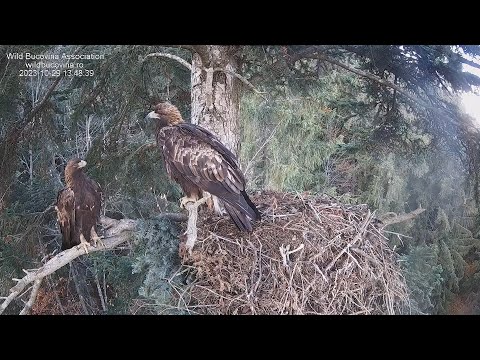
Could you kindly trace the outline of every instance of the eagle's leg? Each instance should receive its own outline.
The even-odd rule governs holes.
[[[218,197],[214,196],[212,196],[213,206],[215,213],[221,216],[225,214],[225,212],[221,203],[221,202]]]
[[[208,208],[210,212],[215,213],[218,215],[222,216],[224,213],[219,198],[207,192],[203,192],[203,198],[207,197],[206,203]]]
[[[204,191],[203,197],[206,197],[207,193],[209,195],[206,201],[206,204],[210,212],[213,212],[214,210],[214,199],[212,195],[205,192]]]
[[[94,247],[97,247],[98,244],[105,248],[106,246],[104,242],[102,240],[104,237],[97,234],[94,227],[92,225],[91,232],[91,239]]]
[[[85,238],[83,234],[84,233],[80,233],[80,242],[82,242],[78,245],[77,245],[78,247],[82,246],[87,254],[89,253],[88,248],[90,245],[88,241]]]

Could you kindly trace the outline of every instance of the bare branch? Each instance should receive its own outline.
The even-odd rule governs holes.
[[[42,282],[43,278],[42,278],[35,280],[29,299],[20,313],[20,315],[28,315],[35,301]]]
[[[360,227],[359,231],[355,236],[351,242],[344,248],[338,254],[330,263],[326,268],[325,267],[324,273],[328,273],[328,272],[342,255],[350,249],[358,240],[362,239],[365,232],[368,226],[372,220],[374,218],[373,217],[369,210],[368,213],[364,221]]]
[[[383,227],[397,223],[398,223],[410,220],[414,218],[425,211],[426,209],[420,207],[413,211],[408,213],[395,216],[394,217],[381,219],[383,223]]]
[[[480,64],[473,61],[467,59],[461,56],[460,57],[460,61],[463,63],[476,68],[480,69]]]
[[[158,52],[156,53],[152,53],[145,56],[141,61],[143,64],[148,58],[153,57],[159,57],[168,58],[174,60],[178,62],[184,66],[190,71],[192,71],[192,67],[190,63],[180,57],[179,56],[167,53],[162,53]]]
[[[24,290],[26,286],[35,281],[43,279],[46,276],[51,274],[72,261],[76,258],[86,253],[84,246],[76,246],[72,248],[61,252],[52,258],[40,268],[29,273],[21,279],[17,279],[18,283],[10,289],[10,294],[4,301],[0,307],[0,314],[2,314],[8,305]],[[133,230],[135,229],[137,222],[130,219],[115,220],[102,216],[101,221],[104,226],[107,227],[106,234],[104,241],[105,247],[101,246],[95,247],[89,246],[89,253],[111,249],[115,247],[129,239]]]
[[[214,68],[212,72],[223,72],[231,75],[237,78],[245,84],[250,88],[257,94],[261,96],[266,99],[263,95],[267,92],[263,92],[256,89],[254,85],[243,76],[233,71],[222,68]],[[192,65],[188,62],[180,57],[179,56],[167,53],[162,53],[159,52],[146,55],[141,61],[143,64],[149,57],[162,57],[172,59],[180,63],[185,66],[188,70],[192,71]],[[204,57],[206,56],[205,49],[200,46],[192,45],[192,49],[199,54],[202,60],[202,65],[205,65]],[[208,68],[203,68],[202,70],[208,73]]]
[[[0,297],[4,300],[0,307],[0,314],[2,314],[7,307],[13,300],[19,296],[30,283],[35,282],[30,296],[30,300],[22,311],[25,315],[28,313],[35,300],[41,282],[43,278],[53,273],[62,267],[70,263],[75,259],[82,255],[86,254],[85,248],[81,244],[70,249],[61,252],[53,257],[40,268],[32,271],[24,270],[26,274],[22,279],[12,279],[18,283],[10,289],[10,294],[6,297]],[[97,248],[89,244],[88,253],[93,253],[99,251],[106,251],[114,248],[126,241],[130,238],[137,225],[137,221],[130,219],[125,219],[117,220],[102,216],[100,221],[106,230],[103,242],[105,246],[98,245]],[[162,213],[157,218],[180,222],[187,220],[187,216],[180,213]]]
[[[97,273],[95,273],[95,281],[97,289],[98,294],[101,301],[101,304],[103,312],[106,313],[107,311],[106,303],[104,298],[103,295]]]
[[[352,67],[328,56],[322,54],[318,54],[311,57],[329,62],[342,68],[361,76],[391,88],[395,90],[412,101],[423,106],[424,107],[433,110],[438,110],[431,106],[422,100],[406,91],[399,86],[391,82],[364,71]]]
[[[188,212],[188,220],[186,234],[187,235],[186,248],[190,254],[197,239],[197,227],[198,207],[202,204],[206,202],[211,196],[206,196],[195,202],[187,202],[185,206]]]
[[[180,213],[163,213],[158,216],[160,218],[167,219],[174,222],[184,222],[188,220],[188,216],[184,214]]]
[[[250,168],[254,163],[254,161],[255,159],[264,147],[270,142],[278,128],[281,123],[282,122],[278,122],[274,129],[272,131],[269,136],[259,148],[252,158],[249,161],[244,172],[245,172],[246,175],[250,170]]]
[[[266,92],[259,91],[251,82],[241,75],[233,71],[222,68],[214,68],[213,72],[217,72],[217,71],[226,73],[235,77],[241,81],[245,84],[257,94],[259,95],[266,100],[266,97],[262,94],[266,94]]]

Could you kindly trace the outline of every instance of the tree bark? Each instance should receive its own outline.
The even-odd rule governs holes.
[[[2,173],[0,175],[0,215],[7,206],[8,206],[9,202],[10,189],[12,181],[13,176],[15,172],[17,164],[15,157],[17,151],[17,147],[21,131],[22,130],[16,127],[8,133],[6,139],[4,143],[0,149],[0,168],[2,169]]]
[[[239,64],[233,54],[239,47],[212,45],[197,46],[192,57],[191,88],[191,119],[192,123],[202,126],[218,136],[222,143],[236,155],[239,151],[239,95],[240,81],[227,71],[238,73]],[[220,68],[228,72],[219,71]]]

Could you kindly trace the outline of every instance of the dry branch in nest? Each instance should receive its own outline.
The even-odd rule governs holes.
[[[183,264],[193,271],[196,279],[182,295],[178,302],[184,304],[189,312],[208,314],[395,314],[408,312],[409,306],[407,287],[397,262],[397,256],[388,245],[388,241],[380,229],[383,225],[365,205],[355,206],[343,205],[326,196],[320,196],[263,192],[251,197],[263,214],[263,220],[254,226],[254,230],[251,234],[239,232],[229,218],[216,216],[206,211],[200,214],[198,220],[198,241],[190,256],[184,256]]]

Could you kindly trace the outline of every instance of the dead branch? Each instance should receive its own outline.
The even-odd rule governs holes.
[[[330,63],[338,66],[346,70],[356,74],[374,81],[384,86],[389,87],[395,90],[399,93],[406,97],[410,100],[428,109],[432,110],[437,111],[437,109],[415,96],[409,93],[399,86],[387,80],[378,77],[374,75],[359,69],[354,68],[335,59],[322,54],[318,54],[311,57],[326,61]]]
[[[79,245],[61,252],[53,257],[40,268],[35,270],[23,270],[27,274],[21,279],[12,279],[18,283],[10,289],[10,294],[6,297],[2,297],[4,300],[0,307],[0,314],[2,314],[9,304],[22,293],[22,292],[30,283],[35,282],[29,300],[22,311],[24,314],[28,314],[35,300],[41,282],[43,278],[53,273],[62,267],[70,263],[75,259],[82,255],[86,254],[85,248]],[[114,248],[126,241],[130,238],[137,225],[137,221],[130,219],[125,219],[117,220],[103,216],[99,220],[106,230],[103,242],[105,246],[99,245],[95,247],[91,245],[88,248],[88,253],[93,253],[99,251],[106,251]],[[186,221],[187,217],[183,214],[173,213],[162,213],[157,218],[164,218],[176,222]]]
[[[383,228],[390,225],[410,220],[414,218],[425,211],[426,209],[420,207],[413,211],[405,214],[398,215],[394,217],[381,219],[383,223]]]
[[[350,243],[347,244],[330,263],[326,268],[325,267],[324,273],[328,273],[328,272],[342,255],[350,249],[359,239],[363,238],[365,232],[368,226],[372,220],[374,218],[373,217],[369,210],[368,213],[358,232]]]
[[[195,202],[187,202],[185,206],[188,212],[188,220],[186,234],[187,235],[186,248],[190,254],[197,239],[197,228],[198,208],[201,204],[205,203],[209,198],[209,196],[202,198]]]
[[[480,64],[473,61],[467,59],[461,56],[459,56],[460,61],[463,63],[475,68],[480,69]]]
[[[141,61],[143,64],[148,58],[153,57],[159,57],[168,58],[174,60],[178,62],[184,66],[190,71],[192,71],[192,67],[190,63],[180,57],[179,56],[167,53],[162,53],[159,52],[155,53],[151,53],[145,56]]]
[[[277,124],[268,137],[258,149],[256,153],[254,155],[249,161],[247,165],[245,170],[245,174],[248,174],[251,166],[252,166],[255,159],[259,154],[264,147],[271,141],[277,130],[281,122],[278,122]]]
[[[80,256],[86,253],[83,246],[76,246],[72,248],[61,252],[52,258],[40,268],[34,271],[25,271],[27,274],[21,279],[12,279],[18,282],[15,286],[10,289],[10,293],[5,299],[0,308],[1,315],[7,307],[30,283],[40,281],[46,276],[51,274]],[[90,253],[112,249],[130,238],[131,232],[135,229],[137,222],[130,219],[117,220],[101,216],[101,223],[107,228],[104,241],[105,247],[101,246],[94,247],[90,245],[88,251]],[[35,285],[33,290],[35,290]]]
[[[106,303],[103,296],[99,280],[98,278],[98,274],[95,273],[95,281],[98,294],[101,301],[101,304],[103,312],[106,313],[107,311]]]
[[[251,82],[241,75],[233,71],[222,68],[215,68],[212,70],[209,68],[202,68],[203,71],[207,72],[207,87],[209,84],[208,77],[210,77],[210,83],[213,81],[212,78],[214,72],[222,72],[226,73],[235,77],[245,84],[257,94],[261,96],[262,98],[266,99],[264,95],[266,92],[259,91]],[[159,52],[155,53],[151,53],[145,56],[141,61],[143,64],[148,58],[153,57],[159,57],[168,58],[176,61],[180,63],[185,66],[188,70],[192,71],[192,65],[188,62],[180,57],[179,56],[167,53],[162,53]],[[202,54],[196,49],[195,51],[202,57]],[[204,63],[203,58],[202,59],[202,63]]]
[[[188,220],[188,216],[184,214],[180,213],[163,213],[158,216],[160,218],[167,219],[174,222],[184,222]]]
[[[42,278],[35,280],[29,299],[20,313],[20,315],[28,315],[35,301],[42,282],[43,278]]]
[[[213,72],[223,72],[233,76],[240,80],[242,82],[255,92],[256,94],[260,95],[263,99],[267,100],[265,96],[266,92],[259,91],[251,82],[241,75],[233,71],[222,68],[215,68],[214,67]]]

